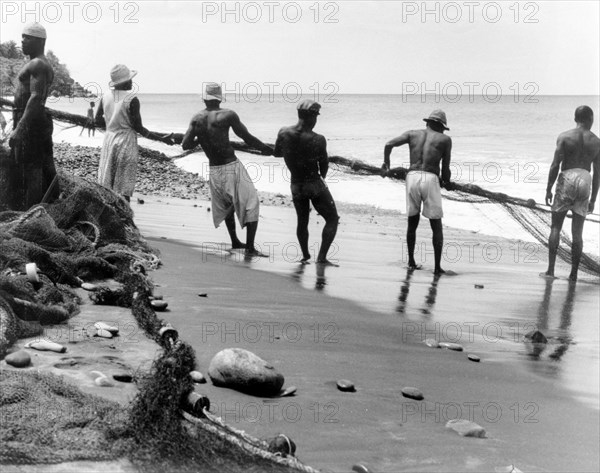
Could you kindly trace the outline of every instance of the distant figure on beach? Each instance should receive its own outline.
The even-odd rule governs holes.
[[[138,73],[119,63],[110,72],[111,80],[109,84],[110,89],[102,98],[98,106],[96,117],[96,123],[107,125],[100,157],[98,176],[98,182],[102,185],[121,195],[129,202],[135,187],[138,158],[137,134],[172,145],[171,135],[162,136],[151,132],[143,127],[140,111],[140,102],[132,88],[133,84],[132,79]]]
[[[449,130],[445,113],[441,110],[434,110],[429,117],[423,119],[426,123],[426,129],[408,131],[386,143],[384,150],[384,163],[382,167],[382,177],[388,176],[390,168],[390,157],[392,149],[405,144],[409,144],[410,158],[410,164],[409,171],[406,177],[406,193],[408,220],[407,241],[409,260],[409,269],[420,269],[414,258],[414,252],[416,241],[416,230],[420,221],[421,203],[423,203],[423,215],[430,220],[430,224],[433,232],[433,241],[435,265],[434,274],[441,274],[447,273],[441,267],[441,258],[443,246],[442,210],[441,187],[452,188],[450,167],[452,139],[444,134],[444,130]],[[440,161],[442,165],[440,178]]]
[[[192,118],[188,129],[183,137],[182,146],[184,150],[192,149],[199,144],[209,160],[210,184],[213,221],[216,229],[224,220],[231,240],[232,248],[245,248],[245,256],[266,256],[255,249],[255,239],[259,216],[259,200],[257,192],[244,166],[237,158],[229,140],[229,128],[250,146],[259,150],[264,155],[273,155],[273,149],[252,135],[234,111],[220,108],[222,97],[221,87],[215,83],[210,83],[205,86],[203,97],[206,107]],[[236,233],[234,213],[236,214],[242,228],[247,227],[247,237],[245,245],[239,240]]]
[[[22,50],[31,60],[25,64],[19,73],[15,91],[13,115],[13,130],[9,138],[11,161],[10,168],[6,170],[8,182],[3,182],[2,200],[7,200],[6,205],[13,210],[28,210],[31,206],[44,202],[50,202],[59,197],[59,185],[53,157],[53,144],[52,140],[53,122],[45,107],[46,100],[54,77],[54,72],[44,53],[47,35],[44,27],[38,23],[31,23],[24,27],[22,37]]]
[[[81,136],[84,130],[87,129],[88,131],[88,137],[90,137],[90,131],[92,134],[92,136],[95,136],[95,123],[94,110],[95,104],[94,102],[90,102],[90,106],[87,110],[87,118],[86,125],[82,127],[81,131],[79,136]]]
[[[549,239],[549,263],[547,271],[540,275],[554,278],[554,269],[563,223],[568,211],[572,210],[572,265],[569,277],[570,281],[576,281],[578,270],[583,248],[583,227],[587,213],[593,212],[599,188],[600,178],[600,140],[591,130],[594,119],[592,108],[586,106],[580,106],[575,111],[575,117],[576,127],[559,135],[553,161],[550,168],[545,199],[547,205],[552,205],[552,216],[551,231]],[[556,191],[553,199],[552,188],[557,180]],[[593,166],[593,179],[590,173]]]
[[[308,249],[308,240],[309,236],[308,227],[311,201],[316,211],[324,218],[326,223],[322,232],[322,243],[317,259],[318,264],[334,265],[326,257],[337,231],[339,218],[333,198],[324,180],[328,171],[328,159],[326,147],[326,140],[323,136],[313,132],[322,105],[310,100],[304,100],[297,105],[298,121],[296,125],[282,128],[278,134],[275,146],[274,156],[283,157],[291,175],[291,190],[293,201],[297,215],[297,235],[303,256],[301,262],[306,264],[311,256]]]

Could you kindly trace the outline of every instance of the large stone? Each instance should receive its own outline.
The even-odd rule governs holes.
[[[237,347],[223,350],[216,354],[209,365],[208,374],[215,386],[226,387],[250,394],[261,396],[275,396],[279,394],[284,383],[284,377],[272,366],[252,352]]]
[[[412,387],[406,387],[401,390],[402,395],[405,397],[412,399],[419,400],[423,400],[424,396],[422,392],[416,388]]]
[[[19,351],[9,354],[5,358],[6,363],[14,367],[21,368],[29,366],[31,362],[30,356],[27,352],[23,350],[19,350]]]
[[[486,438],[486,432],[484,428],[477,424],[473,422],[463,419],[454,419],[447,422],[446,427],[452,429],[460,435],[465,437],[469,437]]]

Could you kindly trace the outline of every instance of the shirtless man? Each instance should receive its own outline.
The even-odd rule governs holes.
[[[301,263],[306,264],[310,258],[308,247],[308,229],[310,206],[310,201],[318,213],[325,218],[326,223],[322,233],[322,244],[317,259],[318,264],[334,265],[326,259],[328,251],[336,235],[339,218],[334,201],[324,180],[328,170],[328,161],[325,138],[321,135],[317,134],[312,131],[316,123],[321,105],[311,100],[303,100],[297,107],[299,120],[296,125],[282,128],[279,132],[275,146],[274,156],[283,157],[291,175],[291,191],[297,215],[297,237],[299,241],[302,253]]]
[[[213,82],[205,86],[204,101],[207,108],[193,117],[181,144],[184,150],[192,149],[199,144],[209,160],[211,197],[213,221],[217,228],[224,220],[231,239],[233,248],[245,248],[246,256],[266,256],[256,250],[254,244],[259,216],[259,201],[257,192],[245,168],[235,155],[229,140],[229,128],[248,145],[261,151],[263,155],[273,155],[273,149],[252,135],[234,111],[220,108],[222,97],[221,87]],[[242,228],[247,227],[247,238],[245,244],[240,241],[236,234],[234,212],[237,216]]]
[[[580,106],[575,111],[575,117],[576,127],[559,135],[553,161],[550,168],[545,200],[547,205],[552,204],[552,216],[551,231],[549,239],[549,263],[547,271],[541,275],[547,277],[554,278],[554,270],[562,226],[568,210],[572,210],[572,266],[569,278],[572,282],[577,280],[577,275],[583,247],[583,227],[587,213],[593,211],[599,188],[600,178],[600,139],[591,130],[594,119],[592,109],[587,106]],[[558,176],[556,194],[553,199],[552,188]],[[593,179],[590,172],[593,165]]]
[[[49,91],[54,78],[54,72],[44,53],[46,34],[44,27],[37,22],[25,26],[22,36],[22,52],[31,58],[19,72],[16,86],[13,115],[13,131],[9,138],[13,167],[10,180],[12,189],[9,207],[15,210],[25,210],[43,201],[52,201],[59,196],[59,186],[53,156],[53,144],[52,139],[53,123],[51,118],[44,108]]]
[[[420,269],[414,258],[414,251],[416,240],[416,230],[419,223],[421,207],[423,201],[423,215],[430,220],[433,236],[435,266],[434,273],[439,274],[447,273],[441,268],[441,258],[443,246],[443,241],[441,187],[451,188],[449,163],[450,165],[452,141],[450,137],[444,135],[444,130],[448,130],[446,116],[442,110],[434,110],[428,118],[423,119],[427,124],[426,129],[408,131],[396,138],[386,143],[384,150],[384,163],[382,167],[382,177],[388,176],[390,167],[390,156],[392,149],[405,144],[409,144],[410,156],[410,165],[406,180],[406,194],[408,219],[407,242],[409,258],[409,269]],[[442,166],[440,179],[440,161]]]

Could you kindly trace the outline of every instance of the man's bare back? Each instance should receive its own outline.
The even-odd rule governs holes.
[[[325,178],[328,170],[328,163],[326,147],[326,141],[324,137],[312,131],[304,130],[297,125],[282,128],[279,132],[276,143],[275,156],[283,156],[286,164],[291,174],[291,183],[306,182]]]
[[[562,155],[561,160],[561,169],[564,171],[569,169],[578,168],[584,169],[591,173],[592,164],[596,161],[600,160],[600,140],[592,131],[581,128],[574,128],[574,129],[561,133],[557,140],[557,151]]]
[[[451,137],[429,128],[421,130],[414,130],[408,131],[396,138],[389,141],[384,150],[384,164],[389,170],[389,157],[392,148],[405,144],[409,144],[410,158],[410,171],[424,171],[440,176],[440,161],[442,165],[441,174],[442,182],[447,183],[450,181],[450,165],[452,142]]]
[[[258,149],[265,155],[272,154],[272,149],[250,134],[248,130],[234,111],[217,107],[207,106],[207,108],[194,116],[182,142],[183,150],[193,149],[199,143],[209,160],[209,166],[221,166],[237,160],[229,139],[229,128],[249,145]]]

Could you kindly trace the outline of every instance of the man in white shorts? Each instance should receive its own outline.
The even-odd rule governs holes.
[[[594,119],[592,108],[586,106],[579,106],[575,112],[576,127],[559,135],[553,161],[549,172],[546,197],[546,205],[552,204],[552,216],[551,231],[549,239],[549,263],[547,271],[541,275],[547,277],[554,278],[554,269],[560,238],[561,229],[568,211],[572,210],[572,266],[569,278],[572,282],[577,280],[577,275],[583,247],[583,228],[587,213],[593,211],[599,188],[600,178],[600,140],[591,130]],[[552,188],[557,180],[556,191],[553,199]],[[593,167],[593,179],[590,172]]]
[[[414,258],[414,252],[416,240],[416,230],[420,221],[421,204],[423,204],[423,215],[430,220],[430,224],[433,232],[433,241],[435,265],[434,273],[440,275],[446,273],[441,267],[441,258],[443,246],[443,232],[442,221],[443,213],[441,199],[441,186],[451,190],[450,178],[451,174],[449,166],[451,157],[452,139],[444,134],[444,130],[449,130],[445,113],[441,110],[434,110],[428,118],[423,119],[427,124],[425,129],[408,131],[386,143],[384,150],[384,163],[382,167],[382,176],[387,176],[390,168],[390,157],[392,149],[405,144],[409,144],[410,156],[410,165],[406,180],[406,187],[408,222],[407,241],[409,260],[409,269],[420,269]]]

